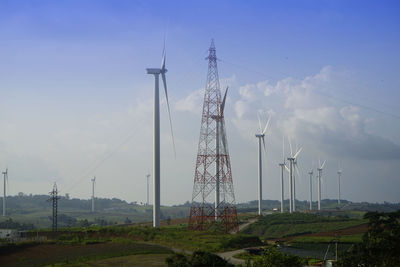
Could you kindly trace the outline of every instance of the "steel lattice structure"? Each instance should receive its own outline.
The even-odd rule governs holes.
[[[238,231],[238,224],[233,185],[230,161],[227,142],[223,110],[224,103],[222,105],[217,63],[216,50],[213,40],[209,49],[208,64],[208,68],[207,83],[205,91],[200,134],[194,179],[192,202],[190,212],[189,228],[193,230],[205,230],[211,227],[217,227],[227,232]]]

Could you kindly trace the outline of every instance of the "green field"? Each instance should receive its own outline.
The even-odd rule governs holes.
[[[272,214],[261,217],[260,220],[245,229],[241,232],[258,236],[264,239],[275,239],[299,235],[339,230],[365,223],[367,220],[359,219],[352,219],[334,216],[324,216],[317,214],[296,213],[292,214]]]

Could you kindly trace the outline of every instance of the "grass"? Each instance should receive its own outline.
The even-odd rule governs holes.
[[[328,243],[334,240],[338,240],[339,242],[346,243],[358,243],[362,242],[362,238],[363,234],[356,234],[354,235],[347,235],[335,237],[329,236],[303,236],[295,237],[295,238],[291,240],[291,242],[296,243]]]
[[[264,216],[259,219],[259,221],[249,226],[242,231],[244,233],[256,235],[265,238],[263,239],[279,238],[314,233],[338,230],[365,223],[367,221],[360,219],[353,219],[331,216],[323,216],[316,214],[295,213],[293,214],[273,214]]]
[[[71,264],[74,266],[78,266],[82,263],[92,260],[97,260],[128,255],[147,254],[167,254],[171,253],[171,250],[160,246],[133,242],[132,241],[123,243],[110,242],[88,245],[71,245],[49,244],[42,244],[31,247],[27,249],[3,256],[1,257],[2,266],[43,266],[56,263],[60,266]]]

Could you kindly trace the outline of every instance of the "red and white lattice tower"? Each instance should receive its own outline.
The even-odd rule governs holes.
[[[238,231],[238,223],[229,154],[228,149],[223,111],[225,102],[221,100],[221,96],[217,65],[216,49],[213,40],[209,49],[208,63],[208,68],[207,83],[205,91],[200,134],[194,179],[194,185],[190,213],[189,228],[193,230],[205,230],[211,228],[217,228],[227,232]]]

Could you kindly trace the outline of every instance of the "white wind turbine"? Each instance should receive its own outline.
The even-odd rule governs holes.
[[[285,157],[284,140],[284,135],[283,137],[283,151],[282,149],[283,162],[281,163],[279,163],[279,165],[281,168],[281,179],[280,183],[281,187],[281,213],[285,212],[284,211],[284,169],[287,168],[285,161]]]
[[[4,185],[3,198],[3,216],[6,216],[6,185],[8,182],[8,169],[7,167],[5,172],[2,172],[4,181]]]
[[[341,181],[341,177],[342,171],[340,167],[340,163],[339,165],[338,172],[337,171],[338,175],[338,205],[342,204],[341,203],[341,189],[340,185]]]
[[[95,176],[92,180],[91,178],[92,184],[92,207],[91,211],[94,212],[95,210],[95,202],[94,204],[95,198],[95,193],[94,195],[95,187],[95,182],[96,178]]]
[[[154,179],[153,186],[154,192],[153,196],[154,200],[153,205],[153,227],[160,227],[160,122],[159,99],[159,75],[161,74],[162,79],[163,83],[166,100],[169,121],[172,141],[173,145],[174,153],[175,155],[175,149],[171,118],[168,97],[166,79],[165,73],[168,71],[165,67],[166,54],[165,47],[165,40],[164,45],[161,68],[147,68],[147,74],[153,74],[155,79],[154,100],[154,128],[153,145],[154,149],[153,156],[153,164],[154,172],[153,170]]]
[[[261,133],[255,135],[258,140],[258,190],[258,215],[262,215],[262,153],[261,142],[262,142],[265,154],[266,154],[265,140],[264,139],[270,120],[270,116],[264,128],[264,130],[262,130],[261,123],[259,116],[258,115],[259,127]]]
[[[319,160],[319,167],[317,168],[318,172],[318,210],[321,210],[321,183],[322,171],[324,166],[326,162],[325,160],[322,164],[322,166]]]
[[[289,194],[290,196],[289,201],[290,203],[289,208],[291,214],[294,210],[295,212],[295,207],[294,200],[295,202],[294,183],[294,176],[295,162],[298,156],[302,149],[303,148],[298,149],[294,155],[293,154],[292,150],[291,143],[289,142],[291,153],[291,157],[288,157],[287,160],[289,160],[290,164],[290,168],[288,170],[290,174],[289,187]]]
[[[220,203],[220,149],[220,137],[222,130],[222,124],[224,116],[224,110],[228,89],[228,87],[227,87],[222,101],[220,107],[219,105],[219,110],[218,115],[212,117],[216,122],[216,156],[217,154],[216,161],[216,176],[215,197],[215,220],[218,221],[219,211],[218,207]],[[223,135],[222,138],[224,149],[226,146],[225,139]]]
[[[309,191],[310,201],[310,205],[309,209],[312,210],[312,182],[313,170],[311,170],[311,171],[307,173],[310,175],[309,186]]]

